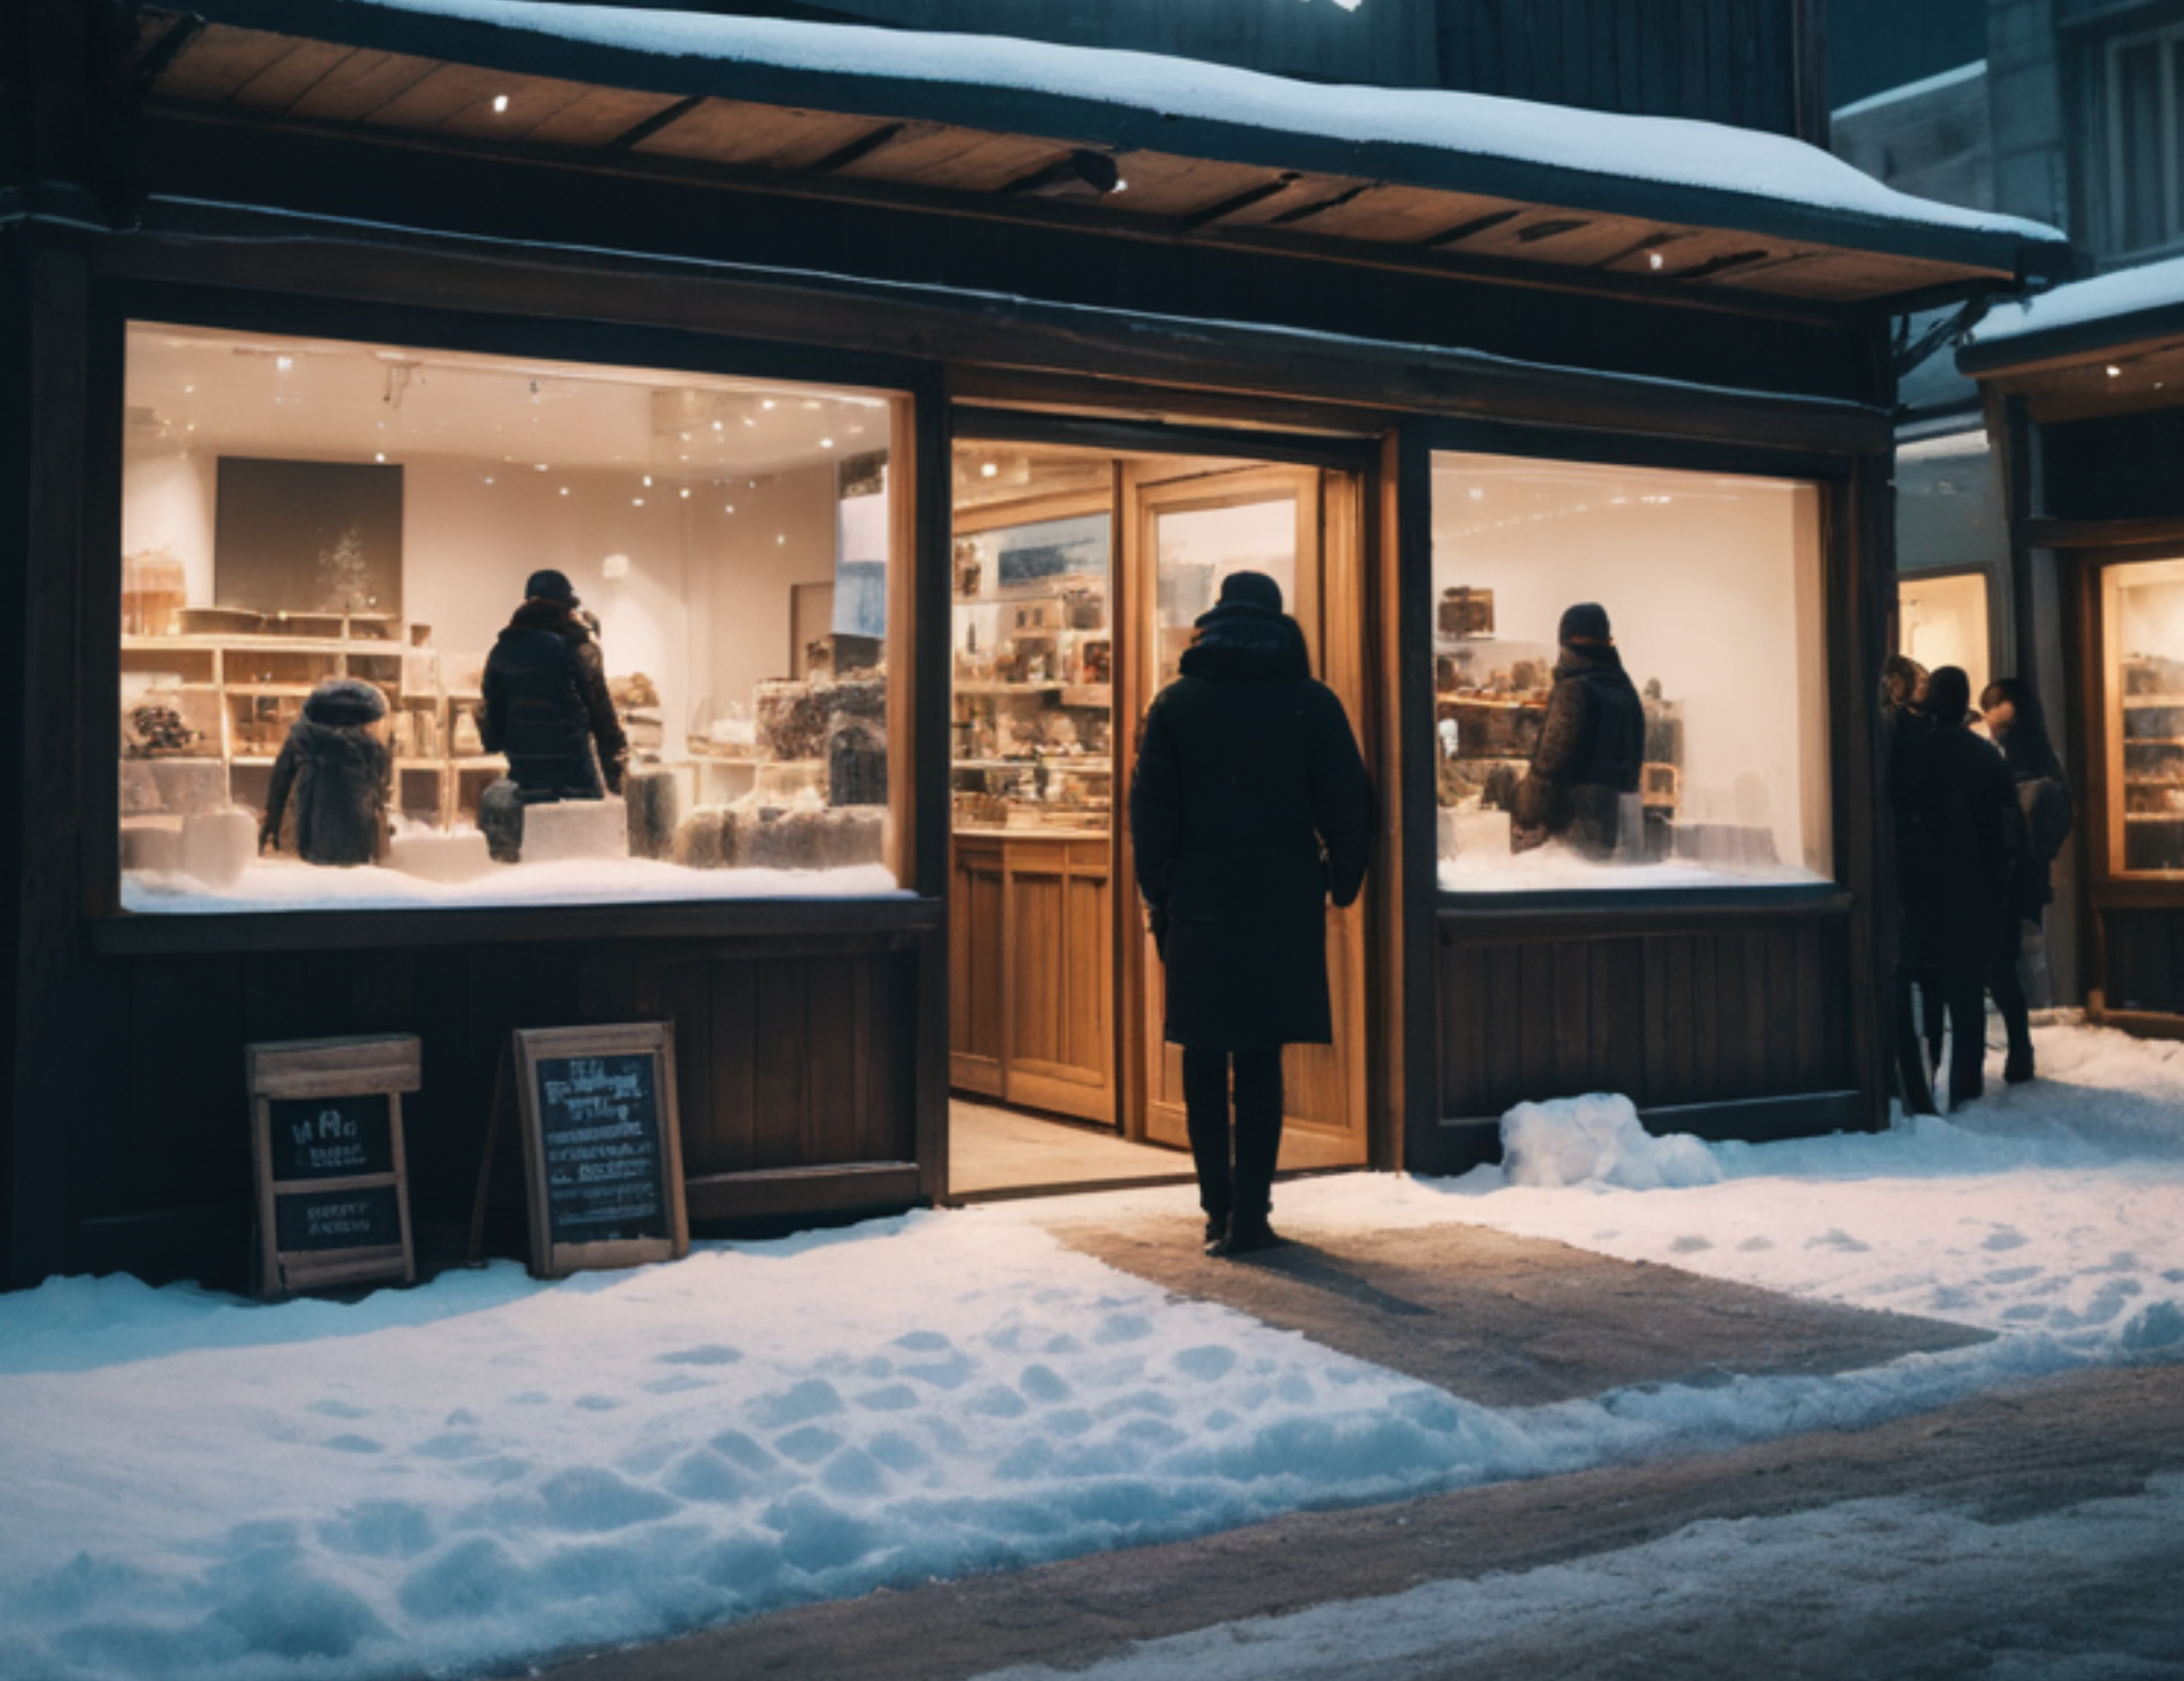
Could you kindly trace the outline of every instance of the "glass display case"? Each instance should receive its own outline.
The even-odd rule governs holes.
[[[1100,513],[1001,526],[958,537],[955,554],[953,761],[951,797],[956,828],[1107,831],[1112,807],[1112,629],[1107,586],[1111,520]]]
[[[2111,565],[2104,574],[2111,870],[2116,873],[2184,876],[2184,559]]]

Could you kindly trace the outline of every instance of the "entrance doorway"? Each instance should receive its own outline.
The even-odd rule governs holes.
[[[1228,572],[1251,569],[1274,576],[1305,633],[1314,672],[1340,695],[1365,738],[1362,483],[1349,471],[1234,459],[962,443],[955,459],[950,1195],[957,1200],[1190,1179],[1178,1048],[1163,1043],[1163,977],[1134,886],[1126,815],[1138,719],[1167,682]],[[1364,902],[1327,916],[1334,1044],[1286,1050],[1283,1170],[1363,1164],[1368,1157],[1364,931],[1369,910]]]

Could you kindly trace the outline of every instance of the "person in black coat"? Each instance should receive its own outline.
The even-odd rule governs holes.
[[[2052,866],[2074,824],[2074,804],[2063,765],[2048,735],[2042,705],[2031,683],[2013,676],[1992,682],[1980,698],[1986,724],[2011,771],[2025,827],[2025,842],[2013,882],[2011,913],[2004,949],[1991,972],[1988,983],[2008,1037],[2003,1078],[2014,1084],[2034,1078],[2034,1052],[2030,1033],[2029,1007],[2019,970],[2025,925],[2039,929],[2046,906],[2053,901]]]
[[[510,776],[526,803],[573,799],[596,799],[620,791],[629,750],[608,689],[599,645],[577,610],[580,604],[566,576],[556,570],[534,572],[526,585],[526,597],[489,654],[483,674],[480,737],[487,751],[505,755]]]
[[[273,765],[259,836],[260,849],[289,849],[315,866],[349,866],[369,864],[385,854],[393,756],[376,729],[388,710],[380,689],[360,680],[337,677],[319,684],[308,697]]]
[[[2022,845],[2022,819],[2011,774],[1999,751],[1970,730],[1970,681],[1960,668],[1946,665],[1931,672],[1922,706],[1923,729],[1899,731],[1890,757],[1890,794],[1895,818],[1903,965],[1936,986],[1948,1015],[1952,1040],[1948,1088],[1953,1108],[1981,1096],[1983,1088],[1985,984],[1987,975],[2003,955],[2012,916],[2011,894]]]
[[[1227,576],[1217,604],[1196,621],[1201,635],[1181,660],[1181,676],[1155,699],[1143,722],[1129,809],[1137,877],[1167,973],[1166,1040],[1182,1045],[1185,1107],[1210,1254],[1241,1254],[1276,1244],[1268,1217],[1283,1118],[1282,1046],[1332,1042],[1324,906],[1356,901],[1369,861],[1373,813],[1366,771],[1347,717],[1334,693],[1311,677],[1302,631],[1284,612],[1279,583],[1256,571]],[[1235,1113],[1232,1167],[1228,1087],[1233,1060]]]
[[[1621,665],[1604,608],[1588,603],[1571,606],[1563,615],[1557,633],[1561,651],[1538,743],[1527,773],[1517,792],[1511,830],[1512,851],[1523,852],[1559,836],[1588,855],[1602,859],[1617,849],[1622,797],[1641,789],[1646,732],[1643,703]]]

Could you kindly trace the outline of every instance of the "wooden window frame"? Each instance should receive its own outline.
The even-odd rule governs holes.
[[[135,279],[97,282],[92,302],[86,520],[79,571],[79,693],[75,700],[82,821],[79,841],[83,915],[100,951],[327,949],[677,932],[722,938],[805,927],[894,934],[932,921],[946,881],[946,778],[924,776],[928,758],[946,759],[945,704],[930,706],[925,664],[945,655],[946,615],[932,608],[934,584],[946,591],[947,404],[939,365],[822,345],[756,340],[599,318],[549,319],[431,309],[398,303]],[[678,900],[527,909],[467,907],[393,911],[297,910],[169,915],[126,912],[120,904],[117,688],[128,331],[136,322],[292,337],[856,389],[889,402],[891,461],[898,464],[889,612],[905,615],[890,643],[891,866],[918,904],[886,896]]]

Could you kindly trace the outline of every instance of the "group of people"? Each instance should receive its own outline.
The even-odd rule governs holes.
[[[524,597],[485,663],[478,723],[482,746],[507,759],[508,776],[484,791],[479,816],[495,859],[512,862],[520,855],[522,807],[542,801],[599,799],[620,790],[629,750],[606,682],[596,619],[585,610],[565,573],[547,568],[530,575]],[[345,867],[370,864],[387,854],[394,755],[385,735],[387,701],[379,687],[358,678],[336,678],[320,684],[307,699],[273,766],[259,838],[260,850],[285,850],[315,865]]]
[[[1934,1112],[1932,1083],[1947,1031],[1947,1090],[1952,1110],[1982,1095],[1986,999],[1991,992],[2006,1030],[2005,1080],[2015,1084],[2035,1077],[2029,1007],[2020,971],[2025,931],[2036,928],[2053,895],[2052,866],[2073,823],[2072,799],[2036,692],[2020,678],[1990,683],[1973,710],[1969,678],[1960,668],[1945,665],[1929,673],[1899,655],[1885,672],[1890,806],[1893,821],[1899,927],[1895,1022],[1903,1099],[1909,1112]],[[1991,741],[1973,728],[1983,721]]]

